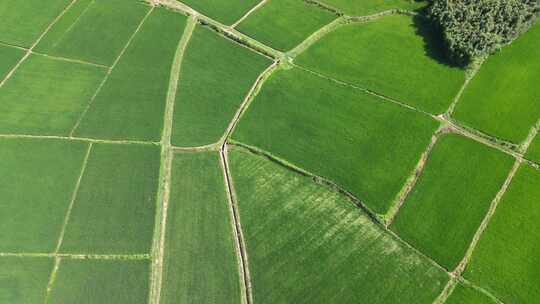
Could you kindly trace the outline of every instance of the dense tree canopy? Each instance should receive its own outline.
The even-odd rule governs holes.
[[[530,27],[537,17],[540,10],[540,0],[434,0],[429,13],[430,17],[441,27],[452,59],[461,64],[465,64],[476,58],[491,53],[505,44],[510,42]]]

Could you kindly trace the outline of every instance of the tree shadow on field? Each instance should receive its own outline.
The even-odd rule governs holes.
[[[429,20],[425,13],[425,9],[412,18],[413,20],[416,34],[423,38],[424,44],[424,48],[425,54],[439,63],[452,68],[464,68],[465,66],[456,62],[451,59],[446,42],[445,41],[442,29]]]

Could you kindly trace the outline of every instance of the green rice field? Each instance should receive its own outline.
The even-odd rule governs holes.
[[[518,39],[468,67],[450,63],[443,34],[427,17],[428,1],[392,0],[26,0],[0,2],[0,304],[516,304],[540,302],[540,82],[540,24],[535,24]]]

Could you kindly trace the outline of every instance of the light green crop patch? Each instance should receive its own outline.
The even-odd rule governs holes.
[[[174,156],[171,186],[171,197],[169,203],[166,236],[163,287],[161,294],[161,304],[189,303],[241,303],[240,282],[238,270],[238,261],[235,255],[236,249],[233,240],[233,234],[227,196],[218,152],[203,152],[199,153],[179,153]]]
[[[48,303],[67,303],[90,304],[106,303],[123,304],[147,304],[148,298],[150,261],[144,260],[78,260],[62,259],[60,264],[53,287],[48,298]]]
[[[2,1],[0,4],[0,42],[11,44],[24,47],[29,47],[36,42],[39,37],[63,10],[66,9],[72,0],[25,0],[21,1]]]
[[[408,0],[361,0],[363,1],[355,0],[322,0],[321,2],[342,11],[346,14],[353,16],[361,16],[370,15],[383,12],[384,11],[396,9],[409,10],[415,10],[424,7],[427,3],[426,1]]]
[[[147,19],[113,71],[74,133],[76,136],[106,139],[124,139],[158,141],[161,135],[167,92],[171,71],[171,67],[179,41],[184,31],[186,16],[163,9],[155,9]]]
[[[417,183],[406,200],[391,228],[401,237],[448,269],[453,270],[464,256],[475,233],[486,214],[492,201],[503,184],[513,164],[513,158],[499,151],[456,134],[448,134],[440,138],[430,155],[425,168]]]
[[[470,126],[497,137],[519,144],[526,138],[530,130],[538,120],[540,116],[540,51],[540,25],[539,23],[510,45],[506,46],[499,52],[489,57],[466,88],[455,110],[454,118]]]
[[[224,134],[235,114],[259,75],[271,64],[270,60],[237,43],[222,36],[205,27],[198,26],[195,30],[187,47],[182,64],[175,104],[172,131],[172,144],[176,146],[200,146],[217,142]]]
[[[188,5],[194,9],[207,16],[227,25],[231,25],[259,3],[261,0],[179,0]]]
[[[299,69],[278,71],[267,81],[241,120],[233,135],[233,139],[264,150],[297,166],[314,174],[330,179],[362,200],[370,209],[379,214],[385,214],[420,158],[438,124],[435,120],[419,113],[391,103],[358,90],[343,86]]]
[[[232,174],[247,252],[253,289],[253,302],[258,303],[368,303],[372,304],[417,303],[432,303],[443,288],[448,279],[446,273],[386,232],[349,200],[340,194],[315,183],[311,178],[299,175],[266,159],[241,150],[233,150],[229,153]]]
[[[0,44],[0,82],[2,82],[8,74],[9,72],[17,63],[24,55],[24,51],[16,48],[12,47],[5,46]]]
[[[53,59],[37,55],[31,55],[18,69],[0,90],[0,133],[5,134],[56,135],[68,135],[99,85],[105,74],[105,70],[94,66]]]
[[[150,252],[153,234],[159,171],[160,150],[158,146],[146,145],[95,144],[92,148],[67,227],[62,246],[60,251],[64,253],[83,254],[146,254]]]
[[[9,257],[0,257],[0,303],[27,303],[31,304],[36,303],[44,303],[49,276],[53,268],[54,260],[49,258],[31,258]]]
[[[150,7],[139,2],[131,0],[78,0],[46,35],[36,48],[36,51],[52,55],[88,61],[105,65],[111,65],[124,47]]]
[[[238,26],[238,30],[259,41],[281,51],[287,51],[298,45],[316,31],[337,18],[336,14],[312,4],[303,1],[293,0],[271,0],[254,12]]]
[[[496,211],[480,240],[463,276],[473,283],[491,292],[504,303],[535,303],[540,297],[540,267],[538,261],[538,244],[540,244],[540,196],[540,171],[524,164],[517,172],[502,199],[499,203]]]
[[[373,91],[434,114],[439,114],[445,112],[457,94],[465,79],[465,72],[459,68],[449,66],[444,60],[444,47],[441,38],[436,35],[430,24],[420,17],[395,15],[383,17],[364,23],[354,23],[343,26],[328,34],[309,48],[296,59],[297,64],[336,79]]]
[[[484,294],[478,291],[471,287],[467,287],[462,285],[463,284],[458,284],[452,292],[450,296],[444,304],[496,304],[491,298]]]
[[[83,160],[87,150],[87,145],[80,142],[75,142],[45,139],[36,140],[32,139],[1,139],[0,145],[0,252],[23,253],[49,253],[54,251],[57,244],[76,183],[81,171]]]

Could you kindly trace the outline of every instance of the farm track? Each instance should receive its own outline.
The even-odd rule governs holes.
[[[172,161],[174,156],[174,152],[171,146],[171,139],[174,107],[182,63],[185,51],[190,40],[197,23],[197,16],[191,16],[188,20],[181,39],[180,40],[176,51],[171,69],[169,85],[167,93],[166,106],[164,116],[164,126],[161,140],[162,154],[160,169],[160,179],[159,192],[157,200],[156,224],[152,249],[153,262],[150,281],[149,303],[159,303],[161,294],[163,275],[167,214],[170,195],[170,188],[172,169]]]
[[[162,275],[166,223],[172,159],[175,152],[219,151],[234,229],[240,272],[243,281],[245,297],[243,303],[253,303],[248,259],[236,202],[236,196],[228,162],[228,147],[238,147],[263,156],[289,169],[301,174],[313,177],[314,182],[330,188],[346,196],[357,206],[367,212],[374,222],[448,274],[451,279],[435,303],[444,303],[458,282],[474,288],[487,295],[497,303],[503,303],[484,289],[468,281],[461,276],[479,240],[496,210],[497,206],[521,164],[525,163],[540,171],[540,165],[524,158],[528,147],[539,131],[540,121],[532,129],[526,140],[518,146],[483,133],[476,129],[464,126],[450,118],[452,112],[469,82],[479,69],[473,70],[449,108],[444,114],[436,116],[373,91],[350,84],[293,64],[291,60],[326,34],[349,22],[364,22],[392,14],[409,14],[413,12],[398,10],[387,11],[371,16],[347,16],[343,15],[308,38],[289,53],[282,53],[252,39],[234,29],[238,24],[266,2],[262,1],[231,26],[224,25],[175,0],[151,0],[152,6],[163,6],[180,11],[190,16],[188,25],[180,43],[171,75],[178,75],[184,51],[195,25],[199,22],[252,50],[274,59],[274,63],[260,75],[237,112],[222,138],[216,143],[199,147],[173,147],[170,142],[174,102],[178,77],[172,78],[168,92],[164,132],[160,142],[96,139],[73,137],[74,133],[114,68],[154,8],[152,7],[143,19],[111,67],[69,58],[51,56],[34,52],[33,49],[52,27],[77,0],[73,0],[47,28],[30,48],[26,48],[0,43],[0,45],[17,48],[27,52],[0,83],[0,89],[31,54],[108,69],[107,73],[91,100],[68,136],[55,136],[0,134],[0,138],[19,138],[54,139],[89,142],[89,147],[65,220],[63,228],[54,253],[0,253],[0,257],[47,257],[55,259],[54,269],[51,274],[47,290],[47,297],[54,284],[56,273],[63,259],[152,260],[153,267],[151,281],[150,303],[159,304]],[[431,141],[397,200],[393,210],[383,219],[369,210],[361,201],[349,192],[331,181],[308,172],[274,156],[268,152],[236,142],[230,142],[230,137],[236,125],[268,76],[284,62],[289,62],[294,66],[329,80],[378,97],[381,99],[429,116],[441,122],[441,126],[434,134]],[[515,162],[505,182],[494,199],[465,256],[456,269],[449,271],[387,229],[421,174],[432,149],[441,135],[449,132],[457,133],[510,155],[515,158]],[[162,145],[162,158],[160,182],[161,199],[156,202],[160,205],[153,250],[151,254],[113,255],[71,254],[58,253],[69,218],[93,143],[122,144],[139,144]],[[325,6],[325,4],[310,0],[303,0],[314,5]],[[326,6],[330,11],[334,9]]]

